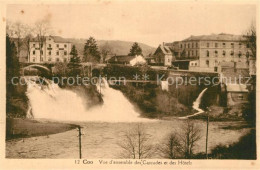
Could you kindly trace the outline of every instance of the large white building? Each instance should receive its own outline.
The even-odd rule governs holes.
[[[33,63],[42,63],[65,62],[69,62],[70,58],[70,54],[72,46],[72,44],[65,39],[61,37],[57,36],[46,36],[42,44],[42,48],[40,50],[40,43],[37,37],[33,39],[32,40],[30,43],[30,55],[28,55],[28,62]]]

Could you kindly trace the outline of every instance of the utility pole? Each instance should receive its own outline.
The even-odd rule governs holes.
[[[208,146],[208,133],[209,119],[209,110],[207,107],[207,124],[206,137],[206,159],[208,159],[208,154],[207,150]]]
[[[79,136],[78,134],[79,140],[79,158],[81,159],[82,158],[81,145],[81,135],[82,135],[81,131],[81,127],[79,126],[78,125]]]

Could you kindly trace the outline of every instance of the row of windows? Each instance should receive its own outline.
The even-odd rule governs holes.
[[[189,44],[184,44],[184,48],[187,48],[185,47],[190,48],[194,48],[194,47],[198,48],[198,43],[197,42],[195,43],[190,43],[192,44],[188,43]],[[180,48],[183,48],[183,44],[182,45],[181,43]]]
[[[215,43],[214,46],[216,48],[220,47],[219,46],[219,43]],[[223,49],[224,48],[226,47],[226,43],[223,42],[222,45]],[[230,43],[231,48],[234,48],[234,43]],[[239,48],[243,47],[242,46],[242,43],[239,43]],[[207,43],[207,47],[210,47],[210,43]]]
[[[207,50],[206,52],[206,56],[209,57],[210,55],[210,51]],[[214,51],[215,57],[218,56],[218,51],[216,50]],[[226,51],[224,49],[222,52],[223,57],[224,56],[226,55]],[[241,51],[239,51],[238,56],[239,57],[243,56],[242,55]],[[234,51],[231,51],[230,54],[232,56],[234,56]],[[249,57],[249,52],[247,52],[246,55],[246,57]]]
[[[51,48],[53,46],[50,44],[48,44],[48,47]],[[68,47],[67,46],[67,44],[64,44],[64,48]],[[59,44],[56,44],[56,47],[59,48]],[[36,44],[33,44],[34,49],[36,46]],[[42,44],[42,46],[43,46],[43,45]]]
[[[221,62],[216,60],[215,61],[214,65],[215,63],[215,67],[216,66]],[[209,66],[209,60],[206,60],[205,62],[207,66],[208,68]],[[222,62],[227,62],[224,60],[222,60]],[[238,62],[241,62],[241,60],[238,60]],[[233,62],[233,60],[230,61]]]
[[[34,55],[36,54],[35,50],[31,53]],[[49,50],[48,55],[52,55],[51,50],[50,52]],[[58,50],[56,53],[56,55],[59,55],[60,54]],[[67,51],[64,51],[64,55],[67,55]],[[41,49],[41,55],[43,55],[43,51]]]
[[[194,47],[198,48],[198,43],[196,42],[197,43],[192,43],[182,44],[181,43],[180,48],[184,48],[182,47],[187,48],[185,47],[190,48],[196,48]],[[221,45],[218,44],[222,44],[222,47],[225,48],[227,43],[223,42],[224,43],[214,43],[214,47],[217,48]],[[208,42],[206,46],[208,47],[211,47],[211,44],[209,43]],[[232,49],[233,47],[234,49],[234,43],[230,43]],[[239,43],[239,48],[241,48],[242,47],[242,43]],[[249,48],[249,44],[247,44],[247,48]]]
[[[57,62],[62,61],[58,58],[56,58],[55,61]],[[65,58],[64,57],[63,62],[67,62],[67,58]],[[36,62],[36,58],[34,56],[33,61],[34,62]],[[53,60],[50,58],[48,58],[49,63],[51,61]],[[40,61],[43,61],[43,58],[41,58]]]

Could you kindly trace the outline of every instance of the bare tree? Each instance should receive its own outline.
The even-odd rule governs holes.
[[[109,45],[107,41],[104,45],[100,46],[101,59],[101,63],[102,61],[104,63],[107,57],[111,52],[112,54],[112,49]]]
[[[21,50],[22,44],[22,39],[25,37],[26,33],[25,28],[25,24],[24,26],[21,22],[17,22],[13,23],[10,21],[8,21],[7,24],[7,32],[10,37],[15,38],[15,42],[17,47],[17,57],[21,58],[20,57]]]
[[[168,135],[165,140],[162,144],[158,145],[157,150],[158,148],[158,152],[163,158],[172,159],[183,158],[182,147],[178,136],[180,135],[176,132],[173,132]]]
[[[187,158],[191,158],[191,157],[193,154],[194,147],[196,143],[197,143],[199,139],[201,139],[200,129],[196,126],[195,125],[191,120],[187,120],[183,125],[181,129],[182,129],[183,132],[179,134],[181,144],[182,152],[184,153],[184,157]]]
[[[43,50],[42,50],[45,40],[45,39],[49,32],[50,34],[50,24],[48,19],[44,18],[45,19],[40,20],[35,23],[35,26],[34,31],[37,36],[38,43],[39,45],[40,54],[40,58],[41,62],[43,60],[42,56],[43,54]]]
[[[123,150],[123,151],[120,156],[120,157],[124,158],[137,159],[149,158],[153,152],[153,148],[151,144],[150,143],[150,138],[149,134],[146,133],[144,128],[139,124],[138,124],[136,128],[132,129],[131,131],[125,132],[122,139],[118,144]]]
[[[249,29],[247,30],[245,35],[244,36],[246,40],[245,42],[248,47],[250,48],[252,55],[253,58],[256,59],[256,28],[254,24],[252,23]]]

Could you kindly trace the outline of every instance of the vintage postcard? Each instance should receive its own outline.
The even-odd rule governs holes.
[[[1,59],[0,63],[1,81],[1,137],[0,167],[4,169],[79,169],[83,168],[110,169],[181,169],[214,169],[256,169],[260,167],[257,141],[259,121],[257,121],[259,82],[257,82],[257,34],[259,26],[259,1],[184,1],[101,1],[14,1],[1,3]]]

